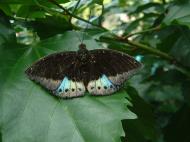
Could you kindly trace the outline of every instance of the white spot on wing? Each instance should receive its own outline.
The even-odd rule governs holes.
[[[110,82],[114,82],[112,83],[116,85],[121,85],[122,84],[134,74],[135,74],[137,70],[138,70],[140,69],[135,69],[127,72],[121,73],[123,74],[118,74],[115,76],[111,76],[108,78],[112,81]]]
[[[61,82],[60,80],[47,79],[42,77],[34,76],[29,76],[31,80],[33,80],[37,82],[38,83],[39,83],[43,86],[49,90],[54,90],[58,87]]]
[[[84,94],[86,89],[85,88],[84,84],[81,82],[76,82],[77,94],[77,96],[80,96]]]

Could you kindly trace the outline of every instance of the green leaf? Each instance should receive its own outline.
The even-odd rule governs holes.
[[[16,14],[17,16],[18,17],[29,18],[27,19],[32,18],[44,18],[45,16],[45,12],[38,7],[36,6],[31,5],[33,6],[29,5],[22,5],[19,9]]]
[[[177,60],[183,64],[185,66],[190,67],[190,47],[189,49],[190,41],[190,30],[187,28],[180,28],[181,35],[176,41],[173,47],[170,52],[176,59]]]
[[[4,4],[25,4],[30,5],[31,4],[35,4],[34,0],[26,0],[28,1],[24,0],[8,0],[1,2]]]
[[[148,91],[147,89],[147,96],[148,94],[150,98],[148,99],[152,99],[158,101],[163,101],[176,100],[174,99],[179,100],[183,100],[183,98],[181,94],[180,86],[176,85],[177,86],[166,85],[162,86],[162,85],[153,84],[149,89]]]
[[[11,141],[20,142],[46,142],[50,141],[61,142],[63,141],[68,142],[95,142],[99,141],[104,142],[108,142],[112,141],[116,142],[120,142],[120,136],[124,136],[124,132],[122,128],[121,121],[123,119],[133,119],[137,116],[126,107],[132,104],[125,99],[128,95],[123,89],[114,95],[102,97],[94,97],[87,94],[83,97],[65,100],[53,96],[36,84],[28,79],[24,73],[24,70],[35,61],[41,57],[58,51],[77,50],[79,42],[76,32],[67,32],[62,35],[54,37],[28,47],[15,44],[10,44],[5,47],[1,47],[0,58],[1,69],[0,72],[1,84],[0,91],[1,93],[0,98],[1,102],[0,109],[4,112],[0,116],[0,125],[3,142],[13,142]],[[98,44],[85,34],[84,43],[91,49],[99,48]],[[78,36],[82,36],[79,32]]]
[[[181,35],[182,34],[177,34],[175,33],[180,33],[180,26],[168,26],[164,28],[159,31],[154,33],[151,35],[149,35],[149,40],[152,36],[153,37],[157,36],[160,41],[157,46],[158,49],[160,50],[168,53],[174,45],[176,43],[173,41],[177,41],[178,39]]]
[[[126,35],[132,32],[133,31],[135,31],[138,27],[141,21],[142,22],[143,20],[144,24],[147,23],[148,23],[149,26],[151,20],[152,22],[154,18],[155,20],[155,16],[156,17],[159,15],[152,13],[147,13],[149,14],[144,14],[144,16],[133,21],[126,26],[125,33],[124,34]]]
[[[7,4],[0,4],[0,9],[7,15],[12,15],[14,13],[12,13],[9,5]]]
[[[155,47],[162,51],[163,51],[171,55],[179,62],[183,65],[187,67],[190,67],[190,50],[189,46],[190,42],[190,29],[188,28],[189,27],[177,25],[179,26],[172,26],[174,25],[163,28],[162,30],[153,32],[154,33],[144,35],[144,37],[143,41],[145,42],[145,39],[147,43],[151,45],[151,44],[155,45],[152,47]]]
[[[2,142],[2,135],[0,131],[0,142]]]
[[[186,103],[190,106],[190,96],[189,94],[190,90],[190,86],[189,88],[190,84],[190,81],[189,80],[184,82],[183,81],[182,89],[183,95]]]
[[[32,21],[29,23],[27,24],[29,25],[35,30],[40,37],[40,38],[44,39],[55,35],[58,34],[60,34],[66,31],[67,30],[68,30],[72,29],[72,25],[70,24],[66,18],[62,18],[57,16],[46,16],[46,18],[38,18],[34,21]]]
[[[10,42],[15,40],[15,35],[16,35],[13,29],[12,28],[12,27],[9,21],[7,16],[0,10],[0,45],[6,42]]]
[[[147,3],[143,5],[138,6],[134,11],[129,14],[136,14],[142,12],[157,12],[157,10],[161,11],[162,13],[164,10],[164,6],[162,4],[153,2],[149,2],[151,3]]]
[[[103,3],[103,0],[94,0],[91,2],[96,3],[100,5],[104,4]]]
[[[190,12],[189,8],[190,6],[190,2],[188,3],[177,5],[175,5],[170,8],[169,7],[169,11],[164,20],[164,23],[168,25],[172,24],[173,22],[177,22],[179,24],[185,25],[189,27],[190,27]]]
[[[155,126],[156,123],[154,119],[154,115],[152,109],[152,107],[147,103],[139,96],[137,91],[133,87],[129,86],[126,89],[131,98],[134,105],[135,106],[131,109],[137,114],[138,118],[134,120],[125,120],[124,123],[124,128],[126,132],[126,134],[125,141],[130,142],[146,142],[151,140],[154,141],[158,138],[158,133]]]
[[[170,121],[170,123],[164,128],[165,140],[168,142],[180,142],[178,141],[184,142],[188,142],[190,141],[190,137],[189,133],[190,129],[190,110],[188,106],[184,105],[172,118]]]

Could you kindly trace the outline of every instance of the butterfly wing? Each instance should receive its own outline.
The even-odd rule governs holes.
[[[91,55],[91,73],[88,85],[87,84],[87,89],[91,94],[96,95],[106,95],[111,94],[119,89],[122,84],[132,75],[138,70],[142,67],[142,64],[137,61],[132,57],[126,54],[112,50],[99,49],[97,50],[92,50],[90,51]]]
[[[126,80],[140,68],[141,64],[135,60],[135,59],[128,55],[123,53],[111,50],[99,49],[97,50],[93,50],[89,51],[90,58],[83,63],[80,58],[77,54],[77,52],[64,52],[60,53],[52,54],[43,58],[36,62],[30,67],[26,71],[26,73],[30,79],[40,84],[45,88],[52,92],[53,94],[63,98],[68,98],[80,96],[84,95],[86,88],[91,94],[96,95],[105,95],[110,94],[118,90],[125,80]]]
[[[77,72],[76,57],[76,52],[62,52],[60,53],[52,54],[43,58],[36,62],[30,67],[25,71],[25,72],[30,79],[38,83],[51,92],[55,95],[56,95],[63,98],[68,98],[73,97],[80,96],[84,95],[85,89],[83,82],[79,80],[80,79],[76,77],[81,75]]]

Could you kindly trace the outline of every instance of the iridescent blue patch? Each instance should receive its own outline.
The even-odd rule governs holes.
[[[69,81],[68,77],[64,77],[64,78],[61,83],[57,90],[56,91],[57,94],[61,94],[62,93],[68,89],[69,89],[70,85],[70,81]]]
[[[110,88],[110,86],[114,87],[113,83],[109,80],[107,76],[103,74],[101,78],[100,79],[101,82],[104,88]]]

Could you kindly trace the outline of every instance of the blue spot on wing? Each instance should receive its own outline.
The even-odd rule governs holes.
[[[113,83],[108,79],[106,75],[103,74],[100,80],[101,80],[102,85],[108,87],[113,86]]]
[[[139,55],[134,58],[138,61],[141,61],[143,57],[144,56]]]
[[[70,82],[68,78],[66,77],[65,76],[57,90],[56,91],[57,94],[62,94],[60,93],[64,92],[65,89],[69,89],[70,85]]]

